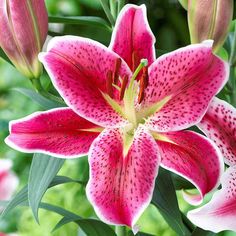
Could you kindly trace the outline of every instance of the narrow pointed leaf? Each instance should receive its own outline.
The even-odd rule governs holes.
[[[91,16],[80,16],[66,17],[50,16],[49,18],[49,22],[52,23],[57,23],[70,24],[74,24],[90,26],[97,26],[102,27],[111,31],[111,29],[108,24],[103,18]]]
[[[28,186],[26,186],[20,190],[8,203],[5,208],[1,215],[1,218],[5,217],[5,216],[10,213],[9,212],[18,206],[28,202]]]
[[[1,47],[0,50],[0,58],[1,58],[7,62],[12,65],[12,63],[9,59]]]
[[[1,217],[5,217],[9,212],[18,206],[27,205],[28,205],[28,185],[27,185],[19,191],[10,201],[4,203],[6,207],[3,212],[1,216]],[[87,184],[85,182],[77,180],[74,180],[70,178],[63,176],[55,176],[55,177],[49,186],[49,188],[62,184],[69,183],[78,183],[83,185]]]
[[[202,229],[197,227],[193,232],[191,235],[192,236],[200,236],[198,235],[203,236],[212,236],[217,235],[215,233],[208,231],[206,231]]]
[[[32,90],[23,88],[15,88],[12,90],[19,92],[32,100],[41,106],[42,106],[42,108],[46,109],[46,110],[59,107],[63,107],[63,104],[59,103],[56,102],[48,99],[39,94]],[[64,106],[66,106],[65,104]]]
[[[107,225],[104,223],[100,221],[93,219],[84,219],[80,217],[76,216],[72,216],[68,217],[69,216],[62,218],[62,220],[58,222],[53,231],[57,230],[58,229],[66,224],[73,222],[77,224],[88,236],[105,236],[103,235],[110,236],[116,236],[115,232]]]
[[[163,217],[172,229],[179,235],[190,235],[190,233],[186,226],[184,224],[182,220],[182,217],[179,208],[176,196],[174,185],[172,181],[171,176],[169,172],[161,168],[160,167],[158,176],[156,180],[156,183],[153,195],[152,202],[159,210]]]
[[[61,168],[64,163],[65,160],[63,159],[54,158],[43,154],[35,154],[32,162],[29,176],[28,189],[29,204],[33,212],[34,217],[38,222],[38,211],[39,205],[44,194],[48,188],[50,184]]]
[[[181,190],[185,189],[185,190],[189,189],[193,189],[195,188],[194,185],[182,177],[176,174],[172,173],[171,174],[172,180],[176,191],[177,190]]]

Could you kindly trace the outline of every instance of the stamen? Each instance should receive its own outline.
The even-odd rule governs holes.
[[[128,77],[129,76],[125,75],[122,82],[121,86],[120,95],[119,97],[120,101],[123,100],[125,91],[128,81]]]
[[[113,77],[114,75],[113,79],[113,83],[116,84],[118,83],[119,73],[119,71],[121,67],[121,62],[122,62],[120,58],[117,58],[115,64],[115,69],[114,73]]]
[[[149,79],[148,76],[148,67],[147,66],[143,68],[143,75],[142,76],[144,80],[144,85],[146,89],[148,85],[148,83],[149,82],[148,79]]]
[[[143,78],[146,78],[142,76],[140,82],[140,88],[138,96],[138,102],[140,105],[143,100],[144,98],[145,82],[145,79]]]
[[[138,102],[139,104],[143,101],[145,93],[145,88],[147,88],[148,84],[148,68],[147,66],[143,68],[143,72],[142,76],[140,80],[140,88],[138,98]]]
[[[135,50],[132,54],[132,71],[134,72],[138,66],[139,64],[138,55],[136,51]]]
[[[113,81],[113,78],[112,73],[113,75],[112,71],[108,71],[107,73],[107,77],[106,84],[107,93],[112,99],[113,97],[113,89],[112,91],[113,87],[112,85]]]

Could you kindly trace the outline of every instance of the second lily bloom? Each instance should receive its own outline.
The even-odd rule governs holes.
[[[41,73],[41,65],[38,59],[38,55],[41,50],[46,38],[48,30],[48,19],[47,12],[44,0],[0,0],[0,45],[6,54],[19,71],[27,77],[31,79],[38,78]]]

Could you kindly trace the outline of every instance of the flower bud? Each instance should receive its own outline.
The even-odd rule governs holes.
[[[31,79],[40,77],[41,72],[42,68],[40,63],[38,60],[38,54],[41,50],[46,38],[48,30],[48,17],[46,8],[44,0],[0,0],[0,45],[6,54],[19,71],[26,76]]]
[[[226,38],[233,15],[233,0],[188,0],[188,21],[191,39],[191,43],[199,43],[207,39],[213,39],[214,43],[213,47],[215,51],[216,50],[223,45]]]

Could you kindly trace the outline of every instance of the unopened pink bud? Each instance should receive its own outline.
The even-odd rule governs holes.
[[[215,51],[222,46],[226,38],[229,28],[233,15],[233,0],[188,0],[188,20],[191,38],[191,43],[198,43],[203,41],[207,39],[214,39],[214,44],[213,46]]]
[[[48,30],[48,17],[46,8],[44,0],[0,0],[0,45],[9,58],[19,71],[25,75],[30,78],[38,78],[41,73],[41,65],[38,60],[38,54],[41,50],[46,38]]]

